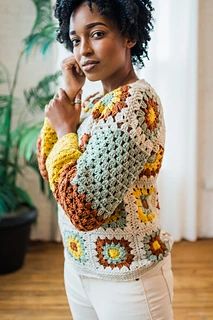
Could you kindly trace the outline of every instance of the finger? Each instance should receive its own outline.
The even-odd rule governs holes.
[[[61,101],[62,99],[66,98],[66,95],[63,89],[61,88],[59,88],[58,97]]]
[[[70,55],[63,60],[62,62],[66,63],[67,62],[75,62],[75,58],[74,54],[72,54]]]
[[[84,74],[82,70],[78,64],[77,65],[77,71],[80,76],[83,76]]]
[[[48,111],[49,107],[49,105],[47,103],[44,108],[44,112],[46,113]]]
[[[82,91],[82,87],[77,94],[77,95],[80,94],[80,98],[81,98],[83,90]]]
[[[75,64],[76,72],[80,74],[80,68],[78,64],[77,63]]]
[[[48,115],[52,106],[52,104],[50,103],[48,104],[46,104],[44,110],[46,117]]]
[[[46,115],[49,110],[51,106],[51,105],[50,101],[49,103],[45,105],[44,110],[44,111]]]
[[[61,66],[62,67],[66,65],[70,65],[75,63],[75,58],[74,60],[73,56],[69,56],[71,57],[68,57],[63,60],[62,59]]]
[[[80,100],[81,100],[82,96],[82,90],[81,90],[77,93],[76,97],[76,101],[77,99]]]
[[[82,104],[82,99],[81,101],[82,95],[82,91],[81,89],[77,95],[76,94],[75,103],[75,107],[80,108],[81,108]]]
[[[77,62],[77,66],[79,75],[83,76],[84,74],[82,70],[78,64]]]
[[[78,63],[77,62],[75,63],[76,71],[80,76],[81,76],[85,75],[84,74]]]
[[[78,73],[82,76],[86,76],[85,75],[82,69],[79,67],[80,71],[80,73]]]

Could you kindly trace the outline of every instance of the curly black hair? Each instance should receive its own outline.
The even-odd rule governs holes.
[[[57,0],[54,13],[59,22],[59,26],[57,33],[56,40],[61,43],[64,43],[65,47],[73,53],[73,46],[69,36],[69,27],[71,14],[80,4],[87,2],[91,10],[93,2],[97,7],[101,15],[111,19],[115,22],[122,35],[127,36],[132,40],[136,41],[135,46],[131,48],[131,56],[133,64],[140,68],[144,66],[143,58],[149,59],[148,54],[148,42],[151,40],[150,33],[153,29],[152,20],[154,20],[152,14],[153,8],[150,0]]]

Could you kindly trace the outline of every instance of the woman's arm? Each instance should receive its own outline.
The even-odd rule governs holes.
[[[61,68],[65,86],[65,93],[69,100],[69,104],[73,102],[80,92],[85,82],[85,76],[80,68],[77,63],[73,55],[70,55],[69,57],[63,60],[61,64]],[[44,123],[37,141],[37,156],[39,168],[41,174],[43,178],[48,180],[48,174],[46,168],[46,160],[55,143],[56,143],[60,134],[56,132],[55,128],[51,124],[48,118],[45,117]],[[45,108],[45,112],[49,108],[54,101],[53,98]],[[62,131],[65,129],[61,127]]]
[[[37,156],[39,168],[41,174],[44,179],[48,180],[48,174],[46,168],[46,160],[55,143],[58,141],[57,133],[56,133],[55,129],[53,129],[48,119],[44,118],[44,123],[38,138],[37,143]],[[86,113],[90,110],[90,107],[86,107],[89,105],[94,105],[100,98],[101,97],[96,98],[99,93],[100,96],[99,92],[97,92],[85,98],[83,105]],[[85,114],[80,121],[80,124],[83,119],[85,119]],[[82,150],[83,144],[81,147],[80,145],[80,150]]]

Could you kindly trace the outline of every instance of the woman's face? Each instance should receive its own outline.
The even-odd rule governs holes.
[[[94,4],[92,13],[87,3],[83,3],[72,13],[70,21],[70,38],[73,44],[73,52],[76,60],[88,79],[92,81],[103,80],[108,81],[120,73],[131,60],[129,44],[128,40],[120,35],[118,28],[113,24],[111,20],[101,15]]]

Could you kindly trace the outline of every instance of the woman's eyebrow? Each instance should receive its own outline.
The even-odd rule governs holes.
[[[95,22],[93,23],[92,23],[85,25],[85,29],[87,30],[92,28],[98,25],[102,25],[107,27],[107,25],[102,22]],[[71,30],[69,34],[72,35],[76,34],[77,33],[73,30]]]

